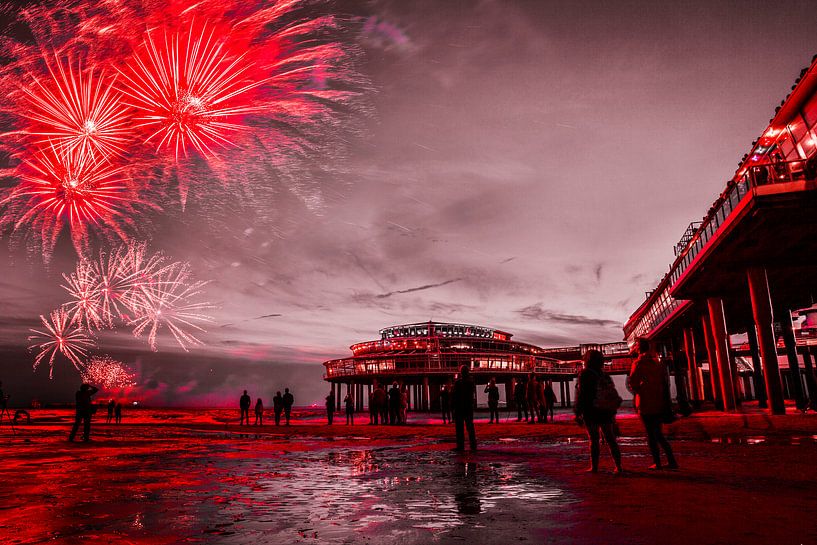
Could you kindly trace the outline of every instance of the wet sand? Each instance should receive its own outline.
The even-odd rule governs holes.
[[[630,413],[619,417],[627,475],[613,477],[611,460],[603,449],[601,474],[587,474],[587,442],[566,411],[558,415],[555,424],[477,423],[480,451],[463,454],[452,452],[453,428],[418,414],[408,426],[369,426],[367,415],[358,415],[357,426],[326,426],[310,411],[301,411],[290,427],[238,427],[236,410],[130,410],[121,426],[104,424],[104,414],[95,417],[91,444],[66,442],[72,412],[49,410],[33,411],[33,424],[19,427],[15,437],[4,423],[0,430],[4,453],[0,467],[0,543],[114,543],[137,544],[203,543],[245,544],[334,543],[422,544],[431,543],[509,544],[514,543],[817,543],[817,414],[770,417],[749,406],[746,414],[731,416],[710,412],[679,420],[669,428],[682,471],[651,472],[639,421]]]

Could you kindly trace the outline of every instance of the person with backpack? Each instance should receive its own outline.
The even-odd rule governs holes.
[[[614,432],[614,422],[616,413],[622,401],[611,378],[603,372],[603,356],[600,351],[591,349],[584,354],[584,369],[578,376],[575,410],[577,424],[585,426],[590,442],[591,465],[587,472],[598,473],[600,450],[600,435],[603,435],[615,464],[615,475],[623,472],[620,450]]]
[[[666,367],[660,363],[650,349],[650,344],[648,340],[643,338],[638,340],[638,348],[639,356],[634,363],[629,376],[629,386],[635,395],[635,405],[644,426],[647,437],[649,447],[654,463],[649,469],[654,470],[662,469],[659,445],[665,452],[668,462],[666,468],[671,469],[679,469],[670,445],[663,433],[662,424],[673,417],[669,392],[669,379]]]

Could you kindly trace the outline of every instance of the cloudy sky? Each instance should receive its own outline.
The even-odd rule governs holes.
[[[252,214],[223,214],[214,227],[207,205],[196,203],[161,220],[151,244],[178,259],[189,260],[216,306],[204,346],[185,354],[163,337],[155,354],[123,330],[102,336],[103,350],[139,371],[142,395],[159,403],[190,404],[219,403],[246,386],[262,397],[290,384],[304,404],[317,401],[326,388],[320,381],[322,360],[347,355],[350,343],[376,338],[378,329],[390,325],[430,320],[476,323],[511,331],[518,340],[549,346],[622,339],[621,325],[670,265],[673,247],[689,222],[702,217],[817,47],[817,14],[811,2],[552,2],[398,0],[340,4],[362,52],[359,69],[371,82],[367,110],[343,154],[318,177],[318,189],[307,204],[297,189],[281,186],[267,205],[275,212],[275,224],[255,225]],[[58,252],[50,266],[3,243],[0,261],[0,378],[22,398],[69,399],[79,378],[64,364],[49,382],[46,369],[31,373],[32,355],[25,352],[27,329],[63,300],[59,276],[73,267],[71,251]]]

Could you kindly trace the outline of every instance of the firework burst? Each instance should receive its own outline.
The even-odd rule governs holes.
[[[108,236],[114,232],[120,239],[128,239],[119,216],[132,207],[129,197],[128,181],[123,168],[106,163],[94,162],[90,156],[74,152],[68,153],[51,146],[45,150],[36,153],[21,165],[21,181],[0,204],[4,207],[3,222],[12,224],[14,231],[30,225],[39,235],[39,242],[48,256],[51,252],[62,229],[68,228],[77,251],[81,254],[87,246],[89,230]]]
[[[34,370],[47,358],[50,368],[49,377],[53,378],[54,363],[58,353],[63,355],[67,359],[80,371],[82,364],[82,358],[87,357],[89,349],[93,348],[95,344],[84,329],[74,324],[70,315],[63,307],[52,312],[48,318],[40,316],[44,329],[30,329],[33,334],[28,340],[35,343],[29,349],[39,351],[35,359]]]
[[[128,96],[129,104],[136,110],[135,125],[147,130],[146,143],[154,142],[157,150],[171,148],[177,161],[181,152],[186,157],[190,146],[204,156],[213,156],[213,146],[230,145],[229,134],[243,127],[236,122],[239,116],[258,109],[245,99],[249,92],[261,85],[262,81],[247,78],[252,65],[246,61],[247,53],[232,56],[222,40],[215,38],[215,28],[197,28],[193,25],[186,31],[163,36],[161,40],[155,40],[153,34],[148,32],[140,52],[135,54],[128,70],[121,72],[126,82],[122,90]]]
[[[21,113],[29,122],[24,131],[35,138],[34,143],[40,146],[48,144],[55,146],[61,152],[82,157],[90,157],[93,161],[110,160],[115,156],[122,156],[132,130],[127,106],[122,103],[120,94],[113,88],[115,78],[96,73],[93,67],[84,71],[69,59],[65,62],[57,57],[53,62],[45,61],[48,78],[31,77],[31,83],[21,89],[27,99],[29,107]]]
[[[106,355],[107,356],[96,356],[92,358],[81,368],[81,375],[83,381],[100,387],[109,390],[130,388],[136,385],[135,375],[125,364]]]
[[[103,325],[104,319],[102,314],[101,295],[98,289],[98,279],[92,266],[84,260],[78,264],[76,271],[68,275],[62,274],[65,282],[62,287],[68,292],[71,300],[62,306],[71,316],[72,322],[87,330],[98,329]]]
[[[133,328],[134,336],[139,337],[147,332],[148,343],[153,351],[157,349],[156,339],[159,331],[164,327],[171,333],[179,345],[186,351],[188,346],[204,344],[195,336],[206,331],[199,325],[213,321],[205,312],[209,309],[214,308],[212,304],[196,300],[201,293],[205,282],[191,281],[191,275],[188,264],[178,263],[173,266],[165,268],[151,287],[143,290],[138,300],[138,316],[129,323]]]

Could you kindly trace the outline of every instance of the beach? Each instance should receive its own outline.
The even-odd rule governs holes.
[[[817,507],[813,489],[817,476],[817,415],[770,417],[750,407],[740,416],[706,411],[680,420],[668,427],[682,470],[657,472],[646,470],[650,463],[639,420],[626,409],[619,419],[626,474],[617,478],[604,447],[600,474],[586,474],[588,442],[566,409],[557,414],[556,423],[530,425],[515,422],[515,414],[496,426],[477,418],[478,452],[453,453],[453,428],[428,414],[412,414],[406,426],[369,426],[366,414],[357,415],[358,426],[325,425],[316,409],[297,410],[291,426],[239,426],[237,409],[127,409],[122,425],[105,424],[102,412],[96,415],[90,444],[66,442],[73,415],[70,410],[33,410],[31,425],[18,425],[16,436],[6,424],[0,429],[4,446],[0,478],[0,532],[4,543],[121,543],[144,544],[197,543],[496,543],[812,543],[817,541],[817,527],[810,515]]]

